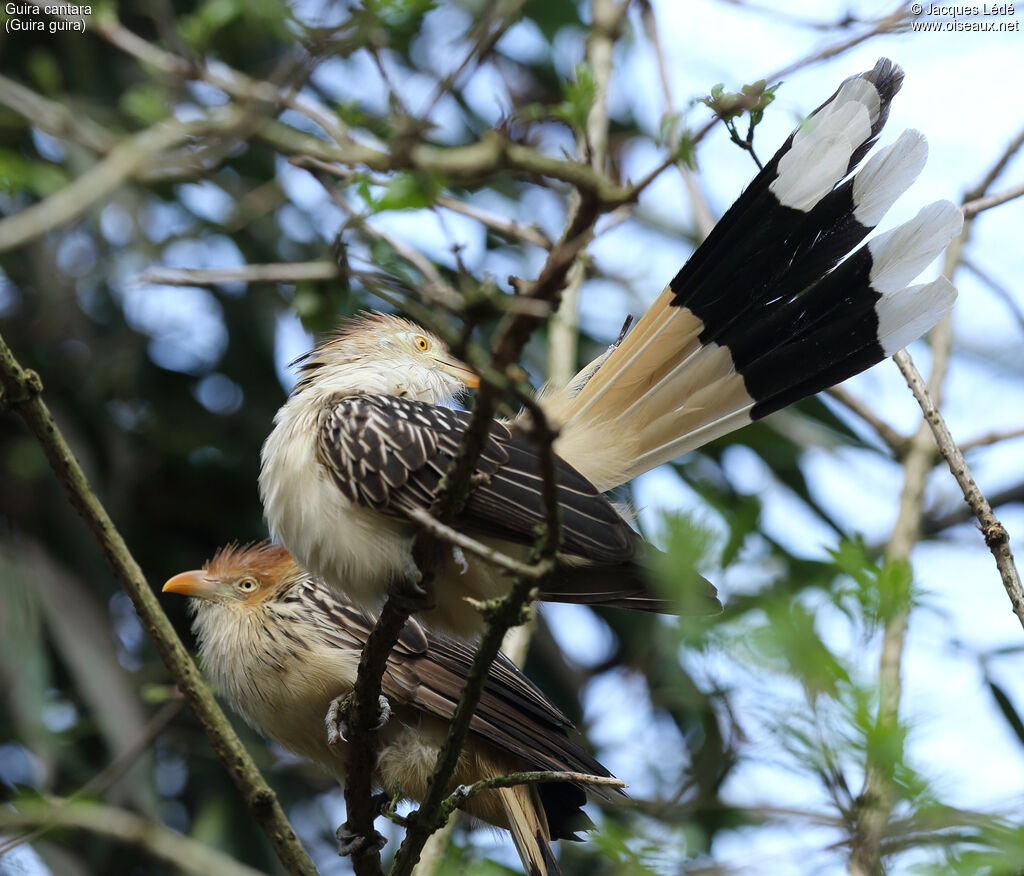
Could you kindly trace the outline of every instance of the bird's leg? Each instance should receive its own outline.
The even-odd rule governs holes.
[[[350,692],[332,699],[325,717],[325,722],[328,744],[333,745],[347,741],[349,731],[347,718],[353,694]],[[391,715],[391,708],[390,703],[386,696],[380,695],[378,699],[379,721],[374,727],[370,728],[373,733],[380,730],[389,722]]]
[[[347,821],[337,828],[336,835],[338,842],[338,856],[348,856],[368,848],[378,852],[387,844],[387,839],[375,829],[369,837],[350,832]]]

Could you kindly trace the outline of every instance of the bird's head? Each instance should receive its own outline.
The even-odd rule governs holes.
[[[252,608],[274,600],[304,575],[303,571],[284,547],[266,542],[244,546],[230,545],[222,548],[200,569],[181,573],[168,580],[162,588],[163,592],[182,594],[203,602],[193,604],[214,603],[242,608]]]
[[[347,321],[332,338],[299,359],[300,376],[293,391],[293,396],[314,387],[318,393],[359,393],[402,396],[434,404],[450,402],[467,387],[477,387],[480,379],[468,366],[453,356],[440,338],[408,320],[393,315],[372,313]]]

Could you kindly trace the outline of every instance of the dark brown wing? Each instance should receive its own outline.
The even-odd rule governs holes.
[[[405,516],[412,508],[428,509],[439,483],[455,455],[469,421],[470,413],[391,396],[350,396],[339,399],[324,418],[318,437],[318,457],[348,500],[397,516]],[[456,521],[457,528],[494,535],[514,542],[531,543],[537,527],[545,519],[539,456],[535,444],[527,437],[494,422],[477,466],[478,481]],[[556,459],[557,494],[562,516],[562,552],[601,565],[615,565],[631,561],[639,538],[602,493],[566,462]]]
[[[488,674],[480,701],[471,721],[470,731],[494,746],[520,757],[534,769],[583,772],[591,775],[608,776],[609,772],[590,754],[570,738],[571,722],[503,655],[499,655]],[[474,646],[427,632],[429,650],[420,656],[396,660],[388,672],[402,683],[408,703],[446,720],[452,717],[465,684],[474,653]],[[611,796],[605,787],[594,787],[594,791],[605,798]]]
[[[489,672],[479,704],[471,720],[470,731],[497,748],[520,757],[534,769],[572,771],[603,776],[611,775],[599,762],[569,737],[572,724],[511,661],[500,654]],[[415,619],[409,619],[391,656],[383,679],[383,692],[398,704],[415,707],[444,720],[452,719],[475,653],[475,646],[424,630]],[[339,598],[318,580],[310,577],[285,597],[285,601],[299,601],[308,611],[322,640],[344,650],[362,649],[374,623],[371,617]],[[605,787],[594,787],[595,794],[611,796]]]

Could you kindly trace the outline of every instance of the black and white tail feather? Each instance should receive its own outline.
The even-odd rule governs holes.
[[[947,279],[907,286],[961,229],[962,213],[947,200],[926,206],[912,220],[857,247],[919,174],[928,155],[924,135],[910,129],[871,157],[856,175],[850,176],[874,144],[888,116],[890,103],[902,84],[903,70],[887,59],[880,59],[872,70],[849,79],[793,133],[750,184],[623,342],[561,391],[547,394],[546,410],[564,426],[557,451],[604,491],[750,422],[859,373],[922,335],[949,311],[957,293]]]

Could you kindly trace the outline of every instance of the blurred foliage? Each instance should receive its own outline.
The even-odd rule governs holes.
[[[324,189],[255,134],[268,115],[305,133],[317,127],[292,109],[251,107],[248,122],[189,144],[67,225],[0,257],[0,329],[22,363],[42,375],[47,403],[153,585],[208,558],[220,544],[264,537],[256,486],[260,445],[284,396],[283,357],[302,350],[298,327],[326,332],[340,316],[395,300],[414,306],[425,277],[393,245],[367,231],[369,217],[426,214],[442,194],[559,233],[565,189],[501,174],[458,186],[438,174],[356,172]],[[817,399],[687,457],[672,468],[706,510],[707,520],[674,514],[661,532],[663,586],[683,601],[695,568],[717,581],[735,571],[751,579],[732,591],[720,618],[671,620],[612,611],[592,616],[609,645],[599,660],[581,666],[556,651],[557,632],[541,627],[527,672],[569,715],[583,719],[579,695],[617,678],[623,703],[662,746],[647,753],[643,788],[629,803],[600,813],[593,841],[560,849],[566,874],[642,874],[710,865],[721,833],[787,823],[829,824],[841,843],[868,750],[884,762],[901,796],[890,852],[935,847],[923,873],[1010,873],[1024,863],[1020,826],[944,805],[903,753],[907,726],[878,726],[875,654],[880,623],[922,599],[906,566],[885,564],[820,507],[800,467],[807,444],[779,425],[796,416],[827,446],[879,452]],[[126,762],[90,794],[143,812],[268,872],[278,865],[187,709],[162,710],[175,696],[153,647],[18,417],[0,416],[0,788],[5,796],[74,793],[123,757]],[[566,57],[582,47],[586,27],[579,5],[571,1],[367,0],[362,5],[240,0],[129,2],[116,4],[117,18],[132,32],[197,66],[216,61],[321,100],[362,140],[405,149],[415,135],[446,145],[474,142],[495,126],[478,90],[498,87],[503,130],[522,142],[570,152],[565,130],[582,131],[595,94],[594,73]],[[206,83],[180,80],[117,50],[94,33],[0,35],[3,73],[115,139],[166,118],[188,119],[225,103],[227,95]],[[100,155],[72,131],[55,137],[23,114],[0,111],[0,211],[8,215],[33,204],[93,167]],[[725,458],[739,439],[811,515],[843,539],[826,562],[797,556],[764,531],[760,496],[741,490]],[[241,728],[324,872],[345,871],[332,850],[341,797],[316,770],[270,748]],[[727,784],[745,760],[759,757],[749,742],[756,727],[779,738],[790,768],[821,791],[819,811],[785,815],[731,803]],[[489,228],[483,234],[485,256],[467,264],[456,247],[428,248],[438,274],[462,292],[508,290],[493,273],[531,275],[539,261],[524,242]],[[163,286],[138,279],[150,267],[210,267],[327,260],[341,263],[343,282],[250,283],[234,281],[191,287]],[[34,839],[33,844],[55,873],[170,873],[141,852],[79,833]],[[618,169],[632,141],[665,142],[678,117],[649,132],[624,110],[612,117],[611,166]],[[462,830],[450,851],[447,870],[487,876],[510,871],[479,855],[476,832]],[[750,113],[750,135],[775,94],[761,82],[734,96],[713,88],[708,106],[760,94]],[[507,15],[521,22],[527,51],[488,43]],[[1024,726],[1012,698],[993,679],[990,692],[1020,744]],[[437,88],[446,123],[433,126],[410,117]],[[538,384],[544,374],[545,332],[529,346],[526,364]],[[169,599],[167,609],[187,639],[186,606]],[[581,365],[609,340],[584,338]],[[488,52],[450,77],[475,44]],[[840,650],[824,632],[826,622],[853,646]],[[692,167],[694,143],[684,134],[678,151]],[[494,320],[482,320],[477,336],[484,344]]]

